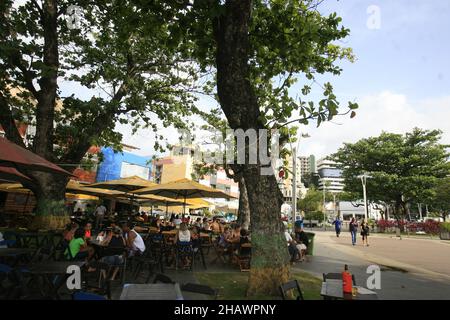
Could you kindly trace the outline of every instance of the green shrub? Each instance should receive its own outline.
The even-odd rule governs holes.
[[[450,222],[444,222],[440,224],[441,230],[444,231],[450,232]]]

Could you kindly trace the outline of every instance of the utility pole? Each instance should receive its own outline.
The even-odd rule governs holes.
[[[333,204],[334,210],[334,219],[336,216],[336,193],[333,193],[333,200],[334,206]]]

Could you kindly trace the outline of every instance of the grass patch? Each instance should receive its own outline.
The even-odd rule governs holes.
[[[247,300],[251,299],[258,300],[272,300],[281,298],[279,295],[275,296],[265,296],[261,295],[257,296],[245,297],[249,273],[239,272],[201,272],[194,275],[200,283],[219,290],[218,297],[219,300]],[[319,300],[323,298],[320,296],[321,284],[321,279],[315,277],[307,273],[301,272],[291,272],[291,278],[298,280],[303,293],[304,298],[307,300]]]

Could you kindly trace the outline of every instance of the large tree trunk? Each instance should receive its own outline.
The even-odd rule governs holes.
[[[252,8],[252,0],[227,0],[225,6],[225,12],[213,21],[214,33],[217,45],[216,59],[217,71],[217,84],[219,100],[231,128],[245,130],[252,129],[256,130],[265,128],[258,119],[260,115],[259,105],[250,81],[250,72],[248,62],[248,53],[250,45],[248,32]],[[244,176],[249,202],[251,216],[252,260],[247,295],[263,294],[278,295],[279,285],[289,279],[289,260],[287,247],[280,218],[282,196],[274,175],[261,175],[259,159],[257,164],[247,164],[240,167],[240,173]]]
[[[237,220],[241,227],[248,230],[250,225],[250,209],[248,196],[244,178],[242,177],[241,176],[238,182],[239,186],[239,201],[238,218]]]
[[[67,177],[59,174],[53,174],[41,172],[33,172],[32,176],[38,182],[32,189],[35,195],[37,204],[36,210],[36,214],[30,226],[31,229],[48,229],[53,230],[62,228],[71,221],[67,215],[65,204],[65,192],[68,179]]]
[[[282,223],[280,219],[280,210],[282,202],[282,197],[276,180],[273,175],[269,176],[261,175],[257,166],[252,166],[244,173],[251,211],[252,249],[252,256],[248,290],[247,293],[250,296],[260,294],[278,295],[279,291],[279,286],[289,280],[289,259],[286,240],[282,231]]]

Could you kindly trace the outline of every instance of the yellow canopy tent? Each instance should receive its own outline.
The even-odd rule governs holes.
[[[224,199],[236,198],[231,195],[220,190],[209,187],[201,184],[192,180],[186,179],[181,179],[179,180],[146,188],[141,189],[134,191],[137,194],[151,194],[178,199],[182,199],[184,202],[183,206],[186,207],[187,203],[187,199],[198,198],[226,198]],[[185,210],[182,211],[185,213]]]

